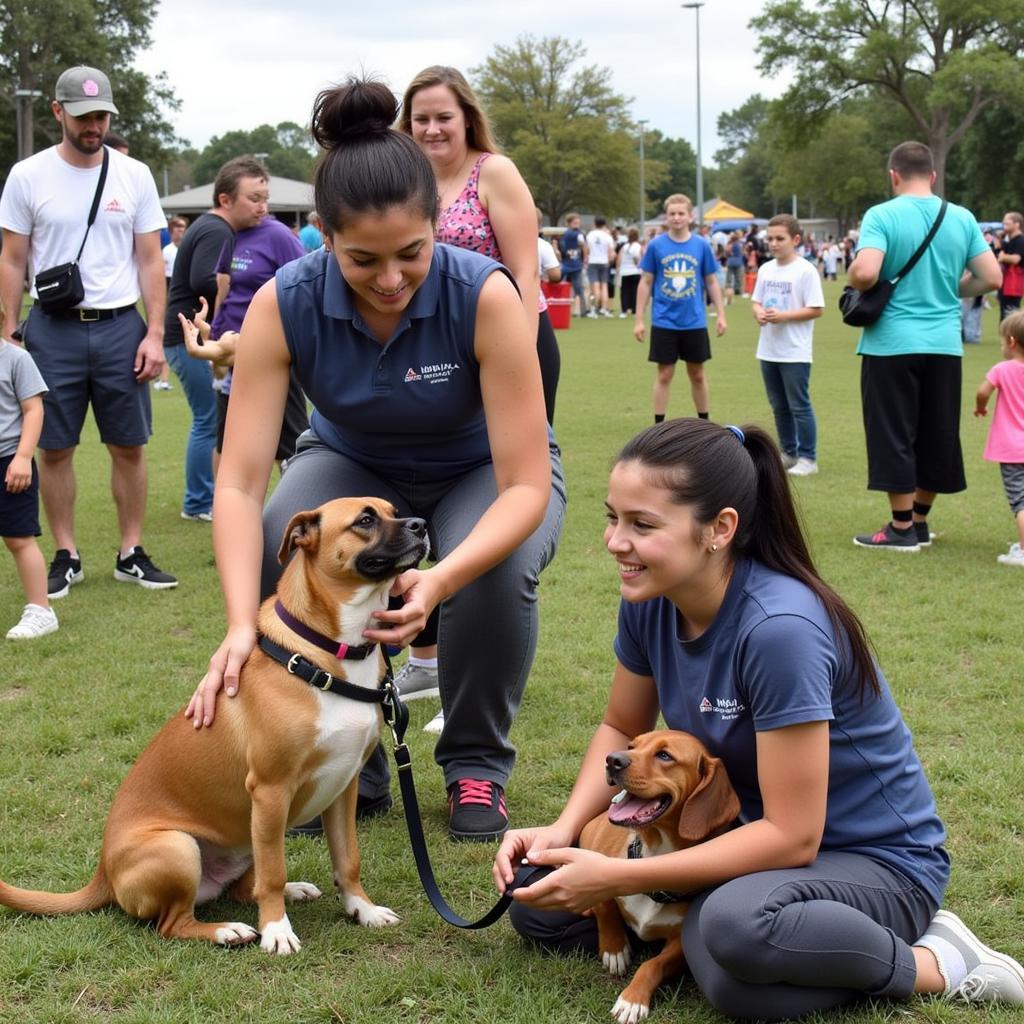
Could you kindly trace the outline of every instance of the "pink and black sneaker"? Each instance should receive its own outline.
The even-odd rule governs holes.
[[[919,552],[921,547],[917,532],[912,525],[905,530],[898,530],[888,523],[874,534],[857,535],[853,539],[853,543],[860,547],[890,550],[910,553]]]
[[[448,788],[449,834],[453,840],[486,842],[500,838],[508,828],[509,819],[505,795],[501,786],[490,780],[458,779]]]

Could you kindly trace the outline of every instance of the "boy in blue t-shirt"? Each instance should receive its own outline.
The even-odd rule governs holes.
[[[673,194],[664,201],[667,232],[654,238],[647,247],[640,264],[642,275],[638,290],[634,336],[639,343],[645,338],[644,312],[649,297],[653,296],[649,361],[658,364],[653,396],[655,424],[663,421],[667,410],[670,387],[678,360],[685,362],[697,416],[706,420],[709,416],[708,387],[702,365],[712,357],[706,323],[706,294],[714,304],[717,318],[716,335],[721,337],[728,327],[716,272],[718,268],[710,246],[702,237],[691,235],[692,203],[686,195]]]

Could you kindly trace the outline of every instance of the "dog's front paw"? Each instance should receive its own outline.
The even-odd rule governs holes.
[[[288,917],[286,915],[278,921],[271,922],[263,928],[260,941],[261,947],[267,953],[279,955],[288,955],[301,949],[301,942],[292,930]]]
[[[635,1003],[625,1000],[620,996],[612,1007],[611,1014],[621,1024],[636,1024],[647,1017],[649,1012],[649,1004],[641,1003]]]
[[[236,946],[248,944],[259,939],[259,933],[247,924],[236,922],[227,922],[216,930],[216,942],[221,945],[228,946]]]
[[[322,897],[322,892],[316,886],[311,883],[301,881],[297,882],[287,882],[284,888],[284,897],[287,902],[301,902],[314,900]]]
[[[610,974],[617,977],[625,974],[631,962],[631,951],[628,944],[618,951],[602,951],[601,956],[602,964],[606,971]]]
[[[357,896],[345,897],[345,912],[362,926],[376,928],[389,926],[399,923],[400,919],[392,910],[386,907],[373,904],[364,898]]]

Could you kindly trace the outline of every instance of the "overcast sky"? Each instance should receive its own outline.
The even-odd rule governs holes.
[[[495,45],[512,43],[520,34],[559,35],[585,44],[586,62],[612,68],[614,90],[632,99],[632,114],[667,136],[697,142],[695,11],[681,8],[680,0],[508,0],[498,3],[476,0],[362,0],[214,0],[164,0],[152,29],[154,44],[136,63],[148,73],[164,70],[183,107],[172,117],[177,133],[199,149],[214,135],[288,120],[306,125],[316,92],[355,71],[381,75],[399,96],[415,73],[433,63],[449,64],[467,72],[491,53]],[[702,139],[703,162],[709,166],[718,144],[715,124],[720,113],[734,109],[756,91],[776,97],[786,81],[759,77],[754,35],[746,25],[762,6],[762,0],[707,0],[700,12]]]

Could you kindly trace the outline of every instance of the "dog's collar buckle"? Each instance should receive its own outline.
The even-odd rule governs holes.
[[[294,675],[297,674],[297,670],[300,662],[303,660],[299,654],[295,653],[289,659],[286,665],[286,668],[289,673]]]

